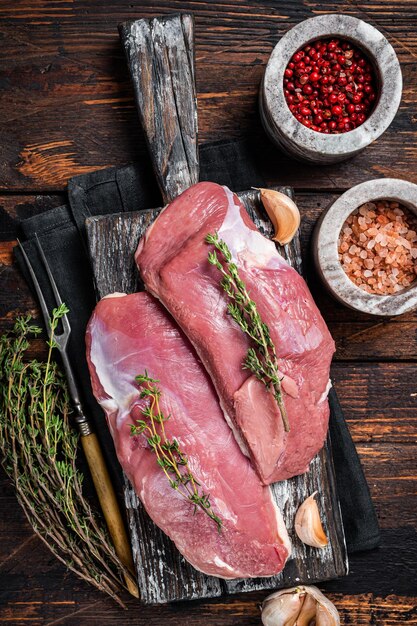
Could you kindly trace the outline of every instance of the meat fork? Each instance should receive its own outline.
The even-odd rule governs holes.
[[[116,497],[100,446],[99,442],[83,409],[73,370],[67,352],[67,346],[71,330],[68,318],[66,314],[61,318],[62,326],[62,332],[54,334],[54,341],[60,353],[67,380],[75,415],[75,421],[81,437],[81,442],[105,520],[114,545],[115,551],[120,560],[126,568],[125,579],[128,590],[134,597],[139,597],[139,592],[134,577],[134,568],[130,544],[126,532]],[[51,339],[50,322],[50,314],[41,288],[29,259],[20,241],[17,242],[29,272],[38,297],[47,330]],[[53,293],[58,307],[63,304],[56,284],[38,237],[36,234],[36,246],[43,263]]]

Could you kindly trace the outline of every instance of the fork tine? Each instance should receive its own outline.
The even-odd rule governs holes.
[[[41,309],[44,319],[48,334],[50,336],[50,325],[49,323],[50,317],[47,305],[45,301],[44,296],[37,278],[30,261],[21,243],[18,238],[18,245],[25,261],[26,265],[31,277],[34,286],[38,297]]]
[[[62,304],[62,300],[45,255],[38,237],[37,233],[35,233],[36,243],[38,251],[41,257],[43,263],[53,292],[58,306]],[[65,334],[69,334],[71,330],[67,314],[65,314],[61,319],[62,326]]]

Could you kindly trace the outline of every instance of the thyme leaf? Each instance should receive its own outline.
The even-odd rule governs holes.
[[[99,513],[92,509],[83,492],[84,478],[77,465],[79,436],[70,425],[71,406],[65,377],[52,357],[55,344],[54,333],[62,316],[68,309],[63,305],[53,310],[50,322],[52,333],[49,342],[46,362],[26,359],[25,354],[30,345],[30,337],[40,335],[41,329],[31,323],[31,316],[17,318],[12,331],[0,337],[0,459],[14,486],[17,498],[34,530],[58,559],[81,578],[108,594],[120,604],[124,606],[118,595],[122,587],[121,574],[125,570],[115,554],[104,522]]]
[[[278,361],[274,344],[271,338],[268,326],[263,321],[257,309],[256,303],[252,300],[244,282],[240,277],[237,265],[233,262],[231,253],[226,243],[220,239],[217,232],[206,235],[205,242],[215,248],[208,253],[208,262],[218,269],[222,276],[220,284],[229,298],[227,306],[227,312],[238,325],[244,333],[248,335],[255,345],[249,348],[241,368],[250,370],[272,393],[277,403],[283,423],[285,432],[289,432],[290,428],[282,394],[281,381],[282,379],[279,374]]]
[[[194,506],[194,513],[199,509],[209,516],[216,524],[219,532],[221,532],[223,521],[213,512],[210,501],[210,495],[200,489],[200,484],[191,472],[188,463],[188,458],[180,448],[178,440],[174,438],[168,440],[164,424],[171,416],[165,416],[160,407],[159,401],[161,397],[161,391],[157,385],[159,381],[150,377],[145,370],[145,374],[137,375],[136,380],[140,388],[140,398],[146,398],[148,402],[141,410],[143,419],[136,420],[135,424],[130,424],[131,436],[140,435],[145,435],[150,448],[156,456],[156,462],[164,473],[171,487]]]

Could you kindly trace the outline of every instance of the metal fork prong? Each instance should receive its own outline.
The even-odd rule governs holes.
[[[45,255],[38,237],[37,233],[35,233],[36,244],[38,249],[38,251],[43,263],[53,292],[58,306],[62,305],[62,300]],[[69,336],[71,329],[68,318],[67,314],[62,316],[61,321],[64,333]],[[62,336],[62,332],[60,336],[55,333],[55,337]]]
[[[35,289],[38,297],[40,306],[44,319],[48,334],[50,337],[50,317],[47,305],[45,301],[44,296],[31,263],[20,241],[17,240],[21,252],[32,280]]]

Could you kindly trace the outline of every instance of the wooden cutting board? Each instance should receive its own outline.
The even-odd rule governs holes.
[[[336,491],[329,439],[322,451],[312,460],[309,473],[272,485],[271,490],[282,513],[293,544],[293,552],[283,572],[277,577],[227,581],[201,574],[185,561],[172,542],[149,518],[127,479],[124,490],[134,559],[142,601],[146,603],[162,603],[175,600],[210,598],[224,594],[292,586],[303,583],[312,583],[342,576],[347,573],[347,556],[339,504]],[[120,31],[134,85],[136,102],[163,198],[168,201],[198,180],[197,120],[195,89],[193,19],[188,15],[176,15],[150,20],[141,20],[120,25]],[[130,293],[143,289],[134,261],[134,254],[141,236],[162,209],[149,210],[87,219],[86,227],[98,299],[114,291]],[[320,550],[303,545],[293,531],[295,513],[302,501],[317,490],[321,516],[329,542],[327,547]],[[259,201],[259,193],[253,190],[238,194],[259,230],[268,237],[273,233],[272,226]],[[299,240],[298,235],[290,245],[280,248],[280,252],[297,271],[302,272]],[[286,188],[280,190],[292,197],[292,191]]]
[[[129,482],[125,479],[125,497],[134,559],[137,569],[141,600],[146,603],[160,603],[176,600],[216,597],[222,594],[292,586],[302,582],[306,584],[344,576],[347,572],[347,559],[341,515],[336,492],[330,440],[314,459],[308,473],[273,485],[272,489],[275,500],[282,513],[293,544],[293,553],[284,570],[279,576],[269,578],[226,581],[207,576],[197,571],[183,559],[171,541],[149,518]],[[97,292],[99,298],[116,291],[130,293],[143,289],[134,261],[134,253],[140,238],[148,226],[157,216],[160,209],[89,218],[86,223],[90,250]],[[325,549],[317,549],[306,546],[300,541],[293,530],[294,518],[298,506],[314,491],[318,491],[318,499],[321,515],[329,542]],[[239,194],[252,218],[262,233],[269,237],[273,231],[272,226],[259,204],[257,191],[247,191]],[[298,236],[292,243],[279,250],[299,272],[302,268]],[[289,195],[291,190],[281,189]]]

